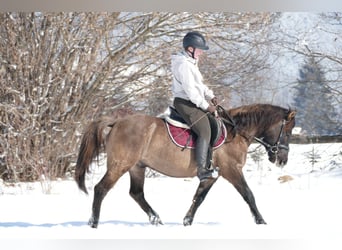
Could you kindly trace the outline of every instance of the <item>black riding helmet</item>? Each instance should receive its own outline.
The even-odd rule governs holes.
[[[184,36],[183,41],[183,46],[185,50],[187,50],[189,46],[190,47],[196,48],[204,50],[208,50],[210,48],[206,45],[206,41],[204,37],[199,32],[193,31],[191,32],[189,32]]]

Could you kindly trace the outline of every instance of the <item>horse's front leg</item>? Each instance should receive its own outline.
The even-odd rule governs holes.
[[[193,220],[196,212],[198,208],[204,200],[207,194],[215,182],[216,182],[217,178],[212,178],[214,179],[209,179],[205,181],[200,182],[200,183],[193,198],[192,204],[186,215],[183,220],[183,222],[184,226],[188,226],[192,225]]]
[[[243,197],[249,206],[252,213],[254,217],[256,225],[257,224],[267,224],[264,220],[262,216],[258,210],[253,193],[252,192],[246,182],[245,186],[240,187],[236,187],[237,189]]]
[[[258,209],[256,205],[255,199],[253,194],[247,183],[241,170],[236,169],[235,171],[230,171],[228,175],[225,173],[222,174],[222,178],[223,177],[229,181],[236,189],[240,194],[249,206],[250,209],[254,217],[256,225],[257,224],[267,224],[264,220]]]
[[[134,167],[129,171],[131,184],[130,187],[130,192],[129,190],[130,195],[139,205],[148,216],[149,220],[152,225],[156,225],[163,224],[159,216],[152,208],[148,203],[145,198],[144,195],[144,190],[145,170],[145,166],[139,165],[138,163],[138,165]]]

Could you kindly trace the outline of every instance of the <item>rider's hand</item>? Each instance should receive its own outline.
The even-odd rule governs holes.
[[[218,105],[218,101],[217,97],[215,97],[211,99],[211,101],[214,106],[217,106]]]
[[[216,106],[212,105],[209,105],[208,109],[207,107],[207,111],[211,113],[215,113],[216,109]]]

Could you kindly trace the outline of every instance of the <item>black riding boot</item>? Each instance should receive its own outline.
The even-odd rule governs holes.
[[[213,169],[210,169],[211,159],[207,159],[209,155],[211,158],[211,154],[208,154],[210,149],[209,146],[209,141],[208,143],[205,139],[199,138],[198,138],[196,142],[195,154],[197,166],[197,175],[201,182],[202,181],[207,180],[207,179],[216,177]]]

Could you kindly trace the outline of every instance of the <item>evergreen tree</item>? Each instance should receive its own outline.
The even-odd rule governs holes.
[[[298,93],[294,99],[295,105],[298,110],[297,119],[297,124],[309,135],[328,135],[337,134],[337,124],[336,119],[337,115],[334,107],[331,101],[331,91],[326,87],[324,73],[320,65],[313,56],[307,58],[307,60],[299,71],[299,76],[298,83],[295,88]]]

